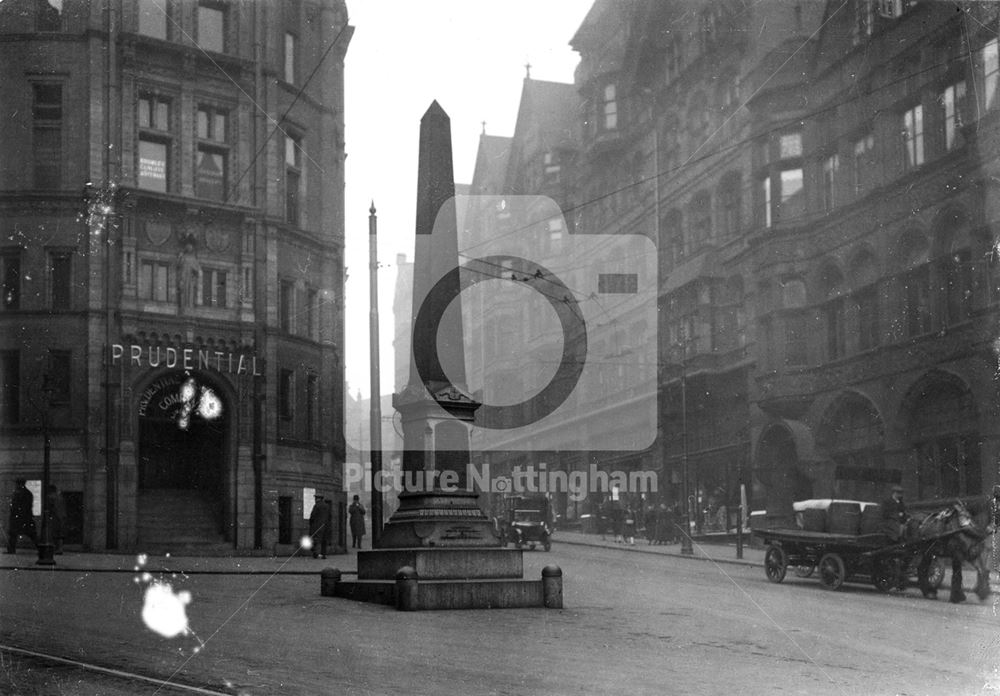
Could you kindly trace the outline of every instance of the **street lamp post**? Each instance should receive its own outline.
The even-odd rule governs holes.
[[[43,439],[43,471],[41,491],[41,529],[40,538],[37,544],[38,558],[36,565],[55,565],[54,548],[50,535],[48,490],[50,483],[50,447],[49,414],[53,390],[49,375],[44,374],[42,384],[42,390],[44,401],[43,407],[40,409]]]
[[[681,538],[681,555],[693,555],[693,549],[691,537],[691,503],[689,499],[689,478],[688,455],[687,424],[686,375],[686,367],[682,360],[681,367],[681,398],[682,420],[682,470],[683,500],[685,508],[684,521],[684,528]]]

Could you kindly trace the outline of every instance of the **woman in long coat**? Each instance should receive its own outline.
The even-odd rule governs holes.
[[[365,509],[360,502],[358,495],[354,495],[352,504],[348,508],[349,521],[352,538],[352,548],[356,548],[360,549],[362,544],[362,538],[365,533]]]

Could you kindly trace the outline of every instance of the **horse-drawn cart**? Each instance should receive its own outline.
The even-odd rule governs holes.
[[[856,580],[871,582],[879,590],[888,591],[900,585],[903,577],[914,575],[916,564],[924,553],[933,553],[935,539],[910,542],[893,542],[884,534],[855,535],[808,531],[799,529],[759,529],[752,532],[766,545],[764,564],[765,573],[770,582],[781,583],[790,567],[798,577],[810,577],[815,571],[821,584],[828,589],[837,590],[846,582]],[[935,589],[940,586],[944,576],[944,565],[936,557],[931,564],[928,580]]]
[[[897,539],[885,533],[852,533],[871,529],[862,522],[857,528],[846,514],[855,514],[850,507],[864,505],[863,512],[870,520],[878,513],[877,505],[833,501],[807,501],[795,504],[797,519],[804,526],[811,522],[807,511],[824,512],[811,517],[826,525],[827,531],[808,529],[754,529],[752,533],[766,545],[764,564],[765,574],[771,582],[782,582],[790,566],[799,577],[809,577],[815,570],[823,587],[836,590],[849,580],[869,581],[881,592],[904,587],[909,577],[921,570],[927,573],[917,581],[925,597],[934,597],[943,580],[945,568],[941,558],[951,558],[951,602],[965,601],[962,585],[962,563],[971,563],[977,571],[975,591],[981,600],[990,595],[989,576],[982,551],[985,533],[964,504],[957,500],[935,512],[911,516]]]

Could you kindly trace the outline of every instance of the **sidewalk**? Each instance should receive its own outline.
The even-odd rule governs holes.
[[[263,556],[173,556],[147,554],[141,568],[138,554],[118,553],[94,553],[69,551],[55,557],[56,566],[40,566],[36,564],[37,554],[34,549],[20,549],[17,554],[0,554],[0,570],[11,570],[91,572],[172,572],[188,574],[228,574],[269,575],[273,574],[314,575],[329,567],[336,567],[346,574],[356,573],[356,558],[354,553],[330,555],[325,559],[314,559],[309,556],[294,555],[285,557]],[[749,547],[749,535],[744,544],[742,560],[737,558],[735,544],[712,543],[708,544],[694,543],[692,556],[681,555],[679,544],[667,545],[651,545],[644,539],[636,539],[635,545],[616,544],[610,534],[604,541],[600,535],[558,530],[553,537],[553,545],[557,548],[562,544],[598,547],[633,553],[642,553],[693,560],[759,566],[763,564],[763,550]]]
[[[600,534],[587,534],[576,532],[557,530],[552,538],[554,547],[560,544],[569,544],[590,546],[614,549],[630,552],[644,553],[688,559],[755,566],[763,566],[764,549],[750,547],[750,534],[746,535],[743,546],[743,559],[737,558],[737,546],[733,543],[701,543],[696,540],[693,545],[693,555],[685,555],[681,553],[679,544],[663,545],[650,545],[646,539],[635,538],[635,545],[615,543],[613,534],[608,534],[603,541]]]

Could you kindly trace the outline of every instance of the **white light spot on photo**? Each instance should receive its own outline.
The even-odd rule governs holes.
[[[202,388],[202,392],[198,407],[198,414],[206,420],[213,420],[219,417],[222,412],[222,405],[221,401],[210,388]]]
[[[306,535],[301,538],[300,543],[300,548],[307,550],[311,550],[313,547],[313,541],[310,536]]]
[[[190,592],[182,591],[175,594],[171,585],[166,583],[154,582],[146,589],[142,617],[145,624],[151,630],[167,638],[171,638],[189,633],[188,621],[185,606],[191,602]]]

